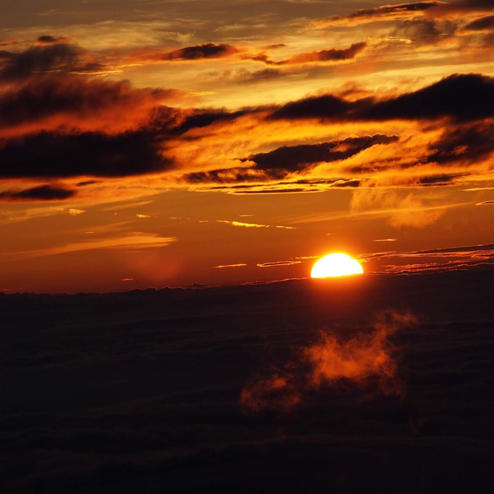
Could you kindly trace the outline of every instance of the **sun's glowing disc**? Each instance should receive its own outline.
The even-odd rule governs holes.
[[[358,261],[343,253],[333,253],[323,257],[316,262],[313,267],[311,273],[311,278],[317,278],[336,277],[360,274],[363,274],[363,269]]]

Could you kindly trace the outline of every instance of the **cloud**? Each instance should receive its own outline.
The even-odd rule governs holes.
[[[367,9],[360,9],[348,15],[340,16],[335,16],[319,21],[314,21],[311,25],[317,28],[323,28],[336,25],[356,25],[383,20],[390,20],[408,18],[413,17],[426,11],[431,8],[443,5],[446,2],[436,1],[424,1],[420,2],[415,2],[385,5]]]
[[[69,208],[67,211],[68,214],[72,216],[77,216],[85,213],[86,211],[81,209],[75,208]]]
[[[466,14],[487,11],[492,11],[494,5],[492,0],[453,0],[449,2],[443,2],[431,10],[432,15],[437,16],[453,16],[458,17]]]
[[[312,145],[285,146],[266,153],[258,153],[242,160],[253,162],[254,166],[212,170],[205,172],[195,172],[184,175],[185,180],[190,183],[199,183],[208,182],[227,183],[276,179],[283,178],[291,173],[307,171],[322,162],[330,162],[346,159],[374,145],[381,144],[387,144],[398,140],[398,136],[389,136],[377,134],[372,136],[354,137],[341,140]],[[336,183],[336,179],[331,182]]]
[[[491,31],[494,27],[494,16],[486,16],[477,19],[469,23],[462,28],[466,31]]]
[[[242,222],[231,220],[215,220],[219,223],[223,223],[228,224],[235,227],[252,228],[270,228],[279,229],[292,230],[296,227],[277,225],[260,224],[254,223],[250,223]]]
[[[366,98],[355,101],[348,101],[333,95],[314,96],[286,104],[272,113],[267,119],[284,119],[288,120],[303,119],[318,119],[324,121],[372,121],[395,120],[431,120],[443,118],[448,118],[462,122],[478,120],[490,117],[493,113],[494,101],[494,79],[489,77],[477,74],[454,74],[419,90],[381,100]]]
[[[135,250],[162,247],[164,247],[178,240],[174,237],[167,237],[151,233],[132,233],[124,235],[99,239],[80,241],[82,242],[73,242],[53,247],[23,251],[19,251],[12,253],[12,257],[21,258],[29,258],[40,257],[92,250],[101,249],[120,249]]]
[[[95,61],[88,60],[83,56],[85,52],[80,48],[72,44],[41,41],[43,44],[39,46],[32,46],[25,50],[20,52],[4,52],[2,57],[3,61],[0,65],[0,81],[9,82],[24,80],[34,76],[39,76],[47,73],[62,72],[83,72],[88,73],[101,71],[103,66]]]
[[[44,201],[63,200],[71,198],[76,195],[76,191],[62,187],[49,185],[41,185],[36,187],[20,190],[7,190],[0,192],[0,200],[13,201]]]
[[[467,165],[477,163],[483,160],[493,153],[494,149],[494,143],[492,139],[494,132],[494,125],[491,119],[471,124],[448,126],[443,132],[436,142],[430,144],[429,149],[428,161],[444,165],[455,162],[459,162]]]
[[[169,173],[163,180],[163,186],[172,183],[195,185],[218,184],[218,190],[246,194],[315,192],[332,187],[360,187],[381,173],[400,170],[404,183],[415,185],[446,185],[474,172],[447,168],[453,166],[478,164],[483,167],[492,150],[490,135],[492,131],[490,102],[494,103],[494,79],[476,74],[451,76],[421,89],[380,99],[370,96],[349,99],[331,94],[312,96],[280,106],[249,107],[230,112],[224,109],[184,109],[162,105],[161,98],[173,97],[173,90],[134,89],[127,84],[71,75],[45,77],[9,87],[0,93],[0,177],[12,179],[66,179],[81,177],[79,183],[91,183],[93,177],[114,178]],[[421,139],[419,133],[410,138],[410,130],[398,138],[400,122],[392,125],[390,135],[378,134],[362,135],[363,129],[356,126],[350,137],[318,142],[329,134],[323,130],[329,122],[353,123],[416,120],[431,137]],[[286,130],[287,120],[292,125],[309,126],[317,144],[303,144]],[[438,136],[439,130],[423,124],[443,118],[444,132]],[[426,165],[430,168],[413,176],[405,169]],[[408,162],[398,151],[398,142],[407,149]],[[328,166],[315,168],[324,163],[334,163],[332,176],[327,176]],[[107,184],[101,179],[97,190],[103,190]],[[375,145],[375,151],[356,156]],[[352,158],[346,167],[337,162]],[[88,188],[83,195],[88,198],[94,188]],[[437,165],[442,167],[440,172],[433,168]]]
[[[494,244],[480,244],[474,245],[413,251],[407,252],[387,252],[363,256],[367,259],[372,259],[378,257],[381,262],[384,261],[390,262],[391,264],[380,265],[378,269],[382,272],[406,274],[411,273],[435,271],[449,271],[488,265],[492,265],[494,258]]]
[[[336,141],[313,145],[285,146],[270,152],[257,154],[249,157],[249,161],[253,161],[256,169],[262,170],[270,176],[275,177],[279,175],[277,171],[283,176],[290,172],[300,171],[312,167],[321,162],[330,162],[346,159],[376,144],[387,144],[398,140],[397,136],[378,135],[350,138],[339,141]]]
[[[67,38],[64,36],[59,36],[55,37],[51,35],[42,35],[37,38],[37,43],[42,44],[67,43]]]
[[[91,130],[99,130],[106,133],[113,133],[133,129],[147,122],[151,116],[151,111],[161,102],[169,98],[180,97],[180,92],[172,90],[150,89],[134,89],[126,82],[116,82],[73,76],[60,76],[31,80],[24,84],[10,87],[0,93],[0,135],[13,135],[42,130],[54,130],[67,132],[72,129]],[[160,117],[164,118],[166,110],[161,110]],[[173,118],[172,111],[168,110],[168,118]],[[120,115],[118,119],[114,118],[116,114]]]
[[[443,215],[446,209],[425,205],[424,201],[412,192],[405,195],[397,192],[392,192],[380,189],[363,189],[361,190],[356,190],[353,194],[350,206],[352,211],[361,211],[367,213],[374,210],[380,210],[388,216],[388,222],[391,226],[396,228],[405,227],[422,228],[431,225]]]
[[[257,263],[256,266],[260,268],[268,268],[275,267],[288,266],[292,265],[301,264],[301,260],[282,260],[278,261],[271,261],[267,262]]]
[[[235,264],[229,264],[221,265],[217,265],[213,268],[218,269],[225,269],[242,267],[246,267],[248,265],[244,263],[237,263]]]
[[[242,388],[240,399],[241,405],[246,412],[257,413],[267,409],[287,412],[304,405],[311,395],[318,392],[323,388],[350,386],[368,392],[372,390],[387,395],[403,395],[405,391],[403,381],[399,378],[397,352],[389,338],[396,332],[415,325],[418,321],[411,313],[389,311],[379,315],[369,330],[363,331],[346,338],[330,331],[321,332],[318,339],[310,345],[298,349],[295,358],[279,365],[273,365],[274,369],[255,379]]]
[[[285,72],[278,69],[271,68],[261,69],[263,70],[250,71],[244,68],[240,68],[234,75],[230,76],[230,81],[241,84],[247,84],[278,79],[285,76],[290,74]]]
[[[235,46],[228,44],[204,43],[199,45],[189,46],[164,53],[154,50],[143,50],[137,51],[130,55],[129,59],[134,62],[172,62],[195,61],[206,59],[214,59],[228,57],[240,51]]]
[[[266,54],[260,54],[251,58],[251,60],[260,61],[268,65],[284,65],[299,64],[319,62],[337,62],[354,59],[357,55],[365,49],[367,45],[364,41],[352,44],[350,47],[343,49],[331,49],[299,54],[284,60],[276,61],[271,60]]]
[[[94,132],[67,135],[45,132],[11,140],[0,147],[0,178],[44,178],[53,177],[62,178],[83,176],[112,177],[122,177],[163,171],[171,168],[173,162],[162,154],[160,142],[156,135],[143,131],[134,131],[112,136]]]
[[[457,179],[465,176],[465,173],[452,173],[448,174],[441,174],[431,175],[420,177],[410,177],[410,183],[419,184],[423,186],[432,186],[447,185],[453,182]]]
[[[410,41],[418,45],[425,45],[436,44],[446,39],[453,37],[456,31],[457,26],[454,22],[446,20],[441,22],[431,19],[412,19],[398,23],[390,34],[390,37]]]

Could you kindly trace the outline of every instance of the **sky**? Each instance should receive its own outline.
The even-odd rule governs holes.
[[[494,21],[492,0],[425,1],[384,5],[377,1],[144,0],[140,1],[8,0],[2,3],[0,47],[0,292],[101,292],[153,288],[239,284],[307,277],[316,258],[338,250],[359,258],[367,273],[410,273],[456,269],[492,262],[494,63]]]

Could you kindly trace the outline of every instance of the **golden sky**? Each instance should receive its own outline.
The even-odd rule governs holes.
[[[359,258],[367,272],[420,272],[432,269],[453,269],[492,261],[492,190],[494,83],[494,21],[492,0],[427,1],[384,5],[376,1],[331,2],[318,0],[243,1],[235,0],[54,1],[21,0],[3,5],[0,48],[0,291],[66,292],[127,290],[136,288],[247,283],[308,276],[315,258],[338,249]]]

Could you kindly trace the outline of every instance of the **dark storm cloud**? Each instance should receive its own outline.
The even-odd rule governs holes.
[[[493,114],[494,100],[494,79],[478,74],[467,74],[463,75],[455,74],[419,90],[379,101],[372,98],[366,98],[353,102],[331,95],[316,96],[289,103],[275,111],[267,118],[272,119],[313,119],[343,121],[360,121],[364,120],[377,121],[398,119],[411,120],[429,120],[443,118],[449,118],[459,121],[469,121],[487,118]]]
[[[207,43],[198,45],[186,47],[173,51],[167,53],[159,57],[160,59],[170,61],[179,60],[195,60],[207,58],[219,58],[231,55],[238,51],[234,46],[227,44],[222,44]]]
[[[186,174],[184,178],[188,183],[201,183],[205,182],[228,183],[251,181],[263,181],[283,178],[292,173],[302,173],[322,162],[331,162],[346,159],[376,144],[387,144],[399,140],[396,136],[375,135],[371,136],[359,137],[312,145],[284,146],[267,153],[259,153],[241,161],[253,161],[255,166],[213,170],[205,172],[197,172]]]
[[[464,27],[464,30],[473,31],[480,31],[489,30],[494,28],[494,16],[486,16],[471,22]]]
[[[45,132],[8,141],[0,147],[0,177],[6,178],[41,177],[72,177],[88,175],[102,177],[120,177],[157,172],[169,169],[172,165],[171,160],[161,155],[159,139],[151,133],[143,131],[134,131],[113,136],[92,132],[68,135]]]
[[[261,54],[252,58],[252,60],[261,61],[268,65],[278,65],[300,64],[314,62],[335,62],[354,59],[356,55],[364,50],[367,45],[365,42],[353,43],[350,47],[343,49],[331,49],[312,52],[299,54],[284,60],[278,61],[274,61],[268,58],[266,54]]]
[[[16,81],[26,79],[32,76],[38,76],[46,73],[59,72],[92,72],[101,70],[102,66],[96,62],[84,61],[82,58],[83,51],[79,48],[73,45],[64,43],[51,43],[38,46],[33,46],[21,52],[4,52],[2,57],[3,61],[0,66],[0,81]]]
[[[72,197],[76,194],[76,191],[62,187],[47,185],[43,185],[23,190],[7,190],[0,193],[0,200],[15,201],[25,201],[40,200],[44,201],[55,200],[63,200]]]

